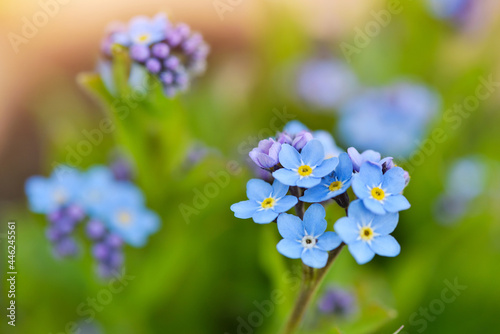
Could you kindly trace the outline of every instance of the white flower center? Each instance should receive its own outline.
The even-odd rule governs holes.
[[[310,235],[307,235],[303,237],[301,241],[302,246],[307,249],[314,248],[317,242],[317,239]]]

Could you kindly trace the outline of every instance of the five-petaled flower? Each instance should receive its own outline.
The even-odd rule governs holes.
[[[321,142],[313,139],[306,144],[300,153],[292,146],[287,144],[283,144],[279,156],[279,161],[284,168],[274,171],[273,176],[278,180],[286,185],[293,186],[297,186],[305,188],[310,188],[318,185],[323,177],[329,174],[334,170],[338,163],[338,158],[333,158],[325,160],[325,154]]]
[[[312,204],[305,212],[303,221],[294,215],[284,213],[279,216],[277,223],[279,232],[283,238],[277,245],[278,252],[287,257],[294,259],[301,258],[304,264],[313,268],[322,268],[327,264],[328,256],[328,252],[338,247],[342,242],[337,233],[329,231],[325,232],[327,226],[325,209],[319,204]]]
[[[354,192],[358,198],[362,200],[367,209],[374,213],[382,215],[386,213],[392,213],[411,208],[408,200],[401,194],[406,184],[404,175],[405,171],[399,167],[392,168],[383,175],[381,166],[370,162],[365,162],[361,167],[359,173],[353,176],[352,187]]]
[[[376,215],[366,209],[360,199],[350,203],[348,217],[341,218],[334,224],[334,228],[344,243],[346,243],[350,252],[353,256],[358,264],[363,264],[368,262],[377,254],[381,256],[394,257],[400,253],[400,246],[396,240],[389,234],[393,232],[397,225],[398,221],[398,213],[390,213],[383,215]]]
[[[293,207],[298,201],[295,196],[286,195],[288,191],[289,187],[276,180],[273,182],[272,186],[267,182],[257,179],[250,179],[247,184],[247,195],[249,200],[240,202],[232,205],[231,210],[235,213],[235,217],[244,219],[253,218],[255,223],[264,224],[274,221],[279,214],[287,211]]]
[[[342,153],[339,157],[339,163],[334,172],[323,178],[320,184],[312,188],[306,190],[304,194],[300,199],[302,201],[311,203],[318,202],[322,202],[342,194],[347,191],[351,184],[351,180],[353,173],[353,168],[352,163],[347,153]]]

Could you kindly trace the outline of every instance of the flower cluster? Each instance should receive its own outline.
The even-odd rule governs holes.
[[[209,48],[200,34],[192,31],[188,25],[182,23],[178,24],[171,23],[164,14],[159,14],[151,19],[143,16],[134,17],[128,24],[116,23],[109,26],[107,35],[103,40],[101,49],[107,61],[101,63],[100,71],[105,83],[111,83],[110,77],[111,73],[109,60],[112,56],[112,47],[117,44],[127,48],[130,57],[136,66],[132,68],[130,79],[132,86],[141,74],[148,73],[158,78],[163,85],[165,94],[171,98],[179,92],[187,89],[192,78],[205,70],[207,56],[209,52]]]
[[[454,21],[460,23],[464,22],[467,18],[475,4],[476,0],[427,0],[427,3],[432,14],[436,17],[440,19],[449,19]]]
[[[257,147],[250,152],[251,159],[261,168],[269,172],[274,180],[271,184],[259,179],[252,179],[247,184],[247,195],[249,200],[233,204],[231,208],[237,218],[252,218],[256,223],[265,224],[276,221],[279,232],[283,238],[277,245],[278,252],[292,259],[301,258],[304,264],[314,268],[321,268],[327,265],[329,252],[346,243],[356,262],[362,264],[371,260],[375,254],[386,256],[397,256],[401,247],[391,235],[398,222],[398,212],[409,208],[410,204],[402,194],[409,180],[409,174],[394,164],[392,157],[382,158],[378,152],[372,151],[358,152],[354,147],[333,157],[325,153],[325,147],[335,142],[332,137],[325,141],[326,145],[303,125],[296,121],[288,124],[282,132],[275,138],[263,139]],[[326,214],[324,206],[334,201],[345,209],[349,216],[339,219],[334,226],[335,232],[327,230]],[[347,190],[351,187],[357,199],[351,202]],[[295,206],[295,215],[286,212]],[[311,203],[305,212],[303,207],[307,203]]]
[[[78,250],[75,235],[77,225],[87,220],[85,234],[93,244],[92,253],[98,264],[98,271],[104,277],[110,276],[114,270],[120,268],[123,263],[122,243],[126,243],[136,247],[141,247],[146,243],[149,235],[157,231],[160,225],[160,219],[156,214],[145,207],[142,193],[134,184],[128,181],[121,179],[108,168],[103,166],[95,166],[83,173],[67,167],[63,167],[54,171],[50,177],[33,176],[27,180],[25,188],[31,211],[47,215],[49,223],[46,233],[47,237],[53,244],[55,253],[59,256],[64,257],[77,255]]]
[[[338,124],[338,131],[343,140],[363,150],[372,149],[397,156],[407,156],[415,150],[419,142],[426,133],[427,127],[439,110],[440,100],[436,92],[425,86],[407,82],[399,82],[386,87],[366,89],[344,104],[340,110],[341,115]]]

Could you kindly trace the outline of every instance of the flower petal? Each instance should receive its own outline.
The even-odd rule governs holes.
[[[411,205],[410,204],[406,198],[402,195],[398,194],[399,195],[388,196],[385,200],[384,207],[386,211],[391,212],[398,212],[404,210],[409,209]]]
[[[305,145],[300,154],[303,162],[307,165],[312,166],[318,166],[324,160],[325,156],[324,150],[323,146],[320,141],[314,139],[311,140]]]
[[[272,186],[268,183],[262,180],[258,179],[252,179],[247,182],[247,197],[251,200],[259,201],[260,202],[270,196],[272,192]]]
[[[327,231],[322,235],[318,238],[317,247],[325,251],[330,251],[338,247],[342,242],[342,240],[337,233],[329,231]]]
[[[368,188],[361,178],[360,178],[359,174],[356,174],[352,176],[352,188],[356,196],[361,199],[366,198],[370,196],[370,192]]]
[[[353,173],[353,166],[352,162],[347,153],[341,153],[339,156],[339,163],[335,170],[338,179],[343,181],[352,179],[351,178]]]
[[[333,158],[328,159],[323,161],[318,167],[314,168],[312,176],[316,177],[323,177],[331,173],[337,166],[339,162],[338,158],[333,157]]]
[[[304,229],[302,221],[297,216],[290,214],[283,213],[278,216],[277,224],[278,230],[280,234],[283,238],[295,240],[301,240],[304,235]]]
[[[384,215],[374,215],[373,221],[372,222],[372,226],[375,232],[381,235],[386,235],[392,233],[395,229],[398,223],[399,215],[398,213],[388,213]]]
[[[356,223],[352,218],[346,217],[341,217],[334,225],[335,231],[344,242],[348,244],[355,242],[359,235],[359,230]]]
[[[399,255],[401,248],[399,244],[394,237],[388,235],[380,236],[373,238],[370,247],[375,253],[382,256],[393,257]]]
[[[267,210],[256,211],[252,217],[255,223],[261,224],[265,224],[269,223],[273,221],[278,217],[278,213],[271,209],[267,209]]]
[[[363,198],[363,203],[366,208],[372,212],[376,214],[382,215],[386,213],[386,210],[384,209],[384,205],[378,201],[372,198],[365,198],[364,200]]]
[[[300,178],[299,174],[298,173],[288,169],[282,168],[272,173],[273,177],[283,184],[290,186],[295,186]]]
[[[289,186],[286,185],[282,183],[277,180],[275,180],[272,185],[273,191],[272,193],[274,198],[280,198],[284,196],[285,196],[289,189]]]
[[[290,195],[288,195],[278,200],[276,204],[273,209],[275,212],[280,213],[285,212],[291,209],[298,201],[297,197]]]
[[[236,218],[246,219],[251,218],[253,215],[259,208],[260,207],[257,202],[250,200],[246,200],[248,201],[243,201],[233,204],[230,208],[234,213]]]
[[[375,214],[374,214],[369,210],[364,205],[362,200],[355,200],[349,205],[348,210],[348,217],[351,218],[358,224],[365,226],[374,219]]]
[[[278,242],[277,246],[276,246],[279,253],[289,258],[296,259],[300,258],[304,249],[301,244],[300,242],[294,240],[288,239],[283,239]]]
[[[327,200],[327,196],[329,193],[329,189],[322,183],[320,183],[320,184],[305,191],[304,196],[300,197],[300,200],[304,202],[311,203],[321,202]]]
[[[399,167],[393,167],[384,174],[383,178],[382,187],[385,192],[392,194],[400,194],[403,190],[405,186],[405,180],[404,175],[405,171]]]
[[[364,184],[371,187],[378,186],[382,183],[383,177],[381,166],[378,165],[370,162],[366,162],[361,166],[359,174],[359,178],[361,179]]]
[[[366,242],[360,240],[350,244],[348,244],[348,248],[350,252],[353,256],[358,264],[364,264],[368,262],[373,258],[375,254],[373,250],[366,244]]]
[[[300,180],[300,176],[296,183],[297,186],[304,188],[309,188],[313,187],[317,185],[321,182],[321,178],[313,177],[305,177],[301,179]]]
[[[327,225],[325,218],[326,214],[324,207],[320,204],[312,204],[305,212],[303,222],[304,222],[304,226],[309,235],[317,236],[322,234],[325,232]]]
[[[325,251],[315,248],[310,248],[312,249],[307,249],[303,252],[301,257],[304,264],[305,264],[313,268],[322,268],[326,265],[328,258],[328,253]]]
[[[295,169],[301,165],[301,157],[297,150],[290,145],[288,144],[283,144],[280,151],[279,156],[279,161],[281,165],[288,169]]]
[[[361,155],[357,150],[356,148],[352,147],[351,147],[347,149],[347,152],[352,162],[354,170],[359,172],[360,166],[362,165],[363,161],[363,159]]]

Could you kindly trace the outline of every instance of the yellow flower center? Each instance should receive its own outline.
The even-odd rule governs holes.
[[[309,176],[312,172],[313,171],[311,167],[307,165],[303,165],[299,167],[298,170],[299,175],[304,176]]]
[[[150,35],[148,34],[143,34],[139,36],[137,37],[139,38],[137,38],[139,42],[145,42],[149,40],[150,39]]]
[[[371,195],[374,199],[379,200],[383,200],[385,198],[385,194],[383,190],[382,189],[378,187],[374,187],[371,191]]]
[[[329,191],[332,192],[339,190],[342,188],[342,182],[340,181],[336,181],[332,182],[329,186]]]
[[[275,204],[275,199],[271,197],[270,198],[266,198],[261,204],[262,208],[267,209],[272,208]]]
[[[374,235],[374,232],[372,228],[366,226],[361,228],[359,234],[361,239],[365,241],[368,241],[372,239]]]
[[[130,225],[132,218],[130,214],[126,211],[121,211],[118,215],[118,219],[119,223],[125,226]]]

